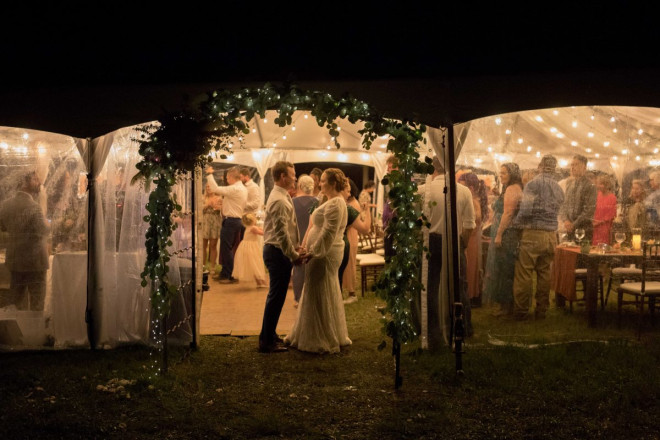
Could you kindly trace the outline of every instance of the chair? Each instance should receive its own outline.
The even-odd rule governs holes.
[[[655,242],[651,243],[645,242],[643,245],[643,255],[641,272],[641,281],[637,282],[625,282],[620,285],[617,290],[618,294],[618,322],[620,327],[622,306],[625,304],[634,304],[639,311],[639,319],[638,336],[641,335],[641,330],[642,326],[644,303],[648,302],[652,326],[656,299],[660,294],[660,261],[660,242]],[[633,296],[633,300],[624,300],[624,295]]]
[[[587,268],[579,268],[575,269],[576,295],[578,291],[577,284],[579,281],[582,287],[583,297],[574,301],[569,301],[569,308],[572,313],[573,307],[573,302],[581,302],[585,301],[584,295],[586,290],[587,276]],[[604,293],[603,286],[604,284],[602,274],[599,273],[598,293],[600,294],[601,308],[604,309],[604,301],[603,291]]]
[[[365,234],[358,233],[358,252],[362,254],[366,253],[370,253],[374,251],[375,247],[373,242],[371,233]]]
[[[383,269],[385,265],[385,260],[383,256],[373,253],[369,254],[357,254],[357,262],[360,268],[361,278],[361,284],[362,296],[364,297],[368,284],[368,279],[371,278],[373,282],[375,282]]]
[[[633,266],[629,267],[615,267],[610,269],[608,284],[606,291],[604,305],[602,302],[602,309],[604,310],[609,298],[613,281],[615,281],[619,284],[626,282],[637,282],[641,281],[642,270],[639,268]]]

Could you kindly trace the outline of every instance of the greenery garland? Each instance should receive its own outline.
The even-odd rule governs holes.
[[[318,91],[303,91],[294,86],[280,87],[267,84],[263,87],[232,92],[224,90],[212,92],[197,110],[164,115],[157,124],[143,127],[139,141],[142,160],[136,165],[138,172],[132,181],[143,180],[147,189],[152,181],[157,186],[151,193],[146,207],[149,214],[143,218],[149,225],[145,242],[147,257],[144,270],[141,275],[143,288],[153,281],[152,307],[159,319],[166,315],[177,289],[168,282],[168,270],[170,237],[176,226],[172,218],[175,210],[181,210],[173,195],[172,188],[179,176],[207,163],[211,150],[220,151],[223,159],[233,150],[235,141],[242,142],[242,135],[249,133],[248,123],[257,115],[264,119],[267,110],[276,110],[278,115],[273,122],[282,127],[291,124],[293,112],[300,110],[308,110],[320,126],[326,128],[338,149],[340,133],[335,120],[341,118],[353,123],[364,121],[364,128],[360,130],[363,147],[368,150],[378,136],[390,136],[387,148],[398,159],[398,169],[385,176],[382,183],[389,187],[388,197],[395,214],[385,233],[392,234],[396,255],[388,259],[386,267],[376,285],[377,294],[387,301],[385,330],[395,345],[415,339],[417,335],[411,317],[411,302],[423,289],[420,277],[422,252],[421,227],[426,221],[422,213],[413,174],[431,172],[430,159],[422,163],[416,146],[424,140],[425,126],[409,120],[399,121],[386,118],[365,103],[347,95],[339,99]]]

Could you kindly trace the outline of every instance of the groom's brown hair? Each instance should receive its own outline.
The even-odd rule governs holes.
[[[278,181],[283,174],[288,174],[288,167],[294,168],[294,166],[291,162],[285,161],[277,161],[271,170],[272,175],[274,182]]]

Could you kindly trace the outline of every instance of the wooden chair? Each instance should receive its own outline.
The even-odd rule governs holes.
[[[573,309],[573,302],[581,302],[585,301],[584,294],[586,290],[587,274],[587,269],[583,268],[575,269],[576,296],[578,291],[583,291],[583,297],[578,299],[575,301],[569,301],[569,306],[571,313]],[[602,274],[599,273],[598,292],[600,298],[601,304],[601,308],[604,309],[604,292],[603,287],[604,283]],[[580,290],[578,288],[578,282],[580,282],[582,289]]]
[[[362,295],[364,298],[368,285],[368,280],[370,279],[374,282],[377,280],[385,265],[385,260],[383,256],[373,253],[368,254],[357,254],[357,262],[359,266],[361,275],[361,285]]]
[[[617,290],[618,294],[618,322],[620,327],[622,306],[625,304],[634,304],[637,308],[639,312],[639,319],[638,336],[641,336],[641,331],[643,319],[643,311],[645,302],[648,302],[652,326],[656,299],[660,294],[660,242],[646,243],[643,244],[643,253],[641,281],[637,282],[625,282],[620,285]],[[624,295],[633,297],[633,300],[624,300]]]
[[[627,282],[641,282],[642,270],[639,268],[633,266],[631,267],[611,267],[609,275],[608,286],[605,292],[604,304],[602,302],[602,309],[604,309],[608,301],[612,286],[613,282],[620,284]]]

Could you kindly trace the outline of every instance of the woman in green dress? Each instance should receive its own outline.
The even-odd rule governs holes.
[[[496,316],[512,313],[513,297],[513,286],[514,272],[520,235],[520,231],[511,227],[512,222],[517,214],[522,196],[522,182],[520,170],[516,163],[506,163],[501,166],[500,173],[500,178],[503,188],[500,196],[493,205],[493,220],[490,232],[490,241],[487,260],[487,271],[484,284],[485,284],[485,296],[500,307],[495,312]]]

